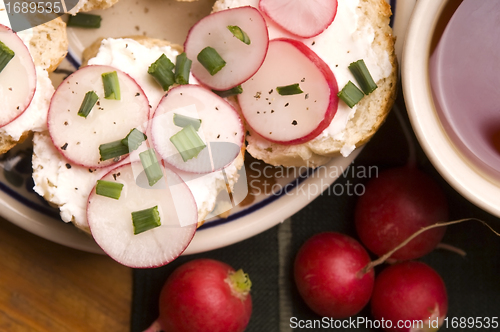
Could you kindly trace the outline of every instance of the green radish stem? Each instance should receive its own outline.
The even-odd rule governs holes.
[[[231,288],[232,294],[243,300],[249,293],[252,285],[251,281],[248,274],[244,273],[242,269],[240,269],[234,272],[230,272],[225,282],[229,284]]]
[[[477,221],[481,223],[487,227],[496,235],[500,237],[500,233],[496,231],[488,224],[484,221],[479,219],[473,218],[467,218],[446,222],[439,222],[435,224],[422,228],[413,234],[400,244],[396,247],[387,253],[375,260],[369,263],[362,269],[358,273],[358,277],[361,277],[376,266],[382,264],[397,251],[406,245],[417,236],[426,231],[434,228],[447,226],[461,223],[467,221]]]

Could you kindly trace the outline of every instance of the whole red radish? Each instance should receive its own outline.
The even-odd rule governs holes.
[[[249,293],[251,284],[246,274],[242,270],[236,271],[230,266],[222,262],[210,259],[197,259],[184,264],[178,268],[170,275],[162,289],[159,302],[159,321],[163,331],[176,332],[195,332],[199,331],[224,332],[237,332],[245,329],[249,321],[252,310],[252,301]]]
[[[371,301],[371,308],[374,318],[378,320],[385,319],[385,331],[435,331],[442,324],[447,312],[448,306],[447,294],[444,282],[436,271],[424,263],[415,261],[409,261],[390,266],[381,272],[376,279]],[[421,326],[410,326],[410,321]],[[406,327],[403,326],[402,322],[406,322]]]
[[[366,186],[365,194],[360,197],[357,203],[355,214],[356,229],[362,243],[371,251],[380,256],[395,248],[414,233],[422,228],[448,219],[448,205],[443,191],[431,177],[412,166],[388,169],[380,173],[378,177],[370,180]],[[439,227],[424,232],[392,255],[391,258],[402,260],[416,259],[432,251],[441,240],[445,232],[445,227]]]
[[[309,307],[319,315],[339,319],[348,317],[357,314],[369,301],[372,292],[374,281],[374,273],[372,268],[366,275],[359,272],[370,262],[370,257],[364,248],[354,239],[346,235],[334,232],[324,232],[311,237],[300,249],[295,259],[294,268],[295,281],[301,296]]]

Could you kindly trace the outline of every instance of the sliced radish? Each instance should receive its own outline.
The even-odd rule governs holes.
[[[204,18],[191,28],[184,46],[188,58],[192,60],[192,75],[203,84],[215,90],[227,90],[239,85],[251,77],[259,68],[264,60],[267,51],[269,39],[266,23],[259,11],[252,7],[247,6],[222,11],[214,13]],[[212,47],[226,63],[222,69],[213,75],[198,61],[198,54],[207,47]],[[238,38],[227,27],[237,27],[249,37],[249,45]]]
[[[56,91],[51,101],[48,116],[48,127],[53,143],[66,158],[76,164],[88,167],[103,167],[116,162],[119,158],[101,161],[99,146],[125,138],[131,130],[147,122],[150,110],[148,99],[139,85],[128,75],[112,66],[88,66],[78,70],[63,81]],[[105,99],[104,92],[102,74],[117,71],[121,97],[121,100]],[[88,91],[94,91],[99,99],[86,118],[77,114]]]
[[[223,99],[210,91],[198,85],[183,85],[172,89],[160,102],[151,120],[150,137],[157,152],[166,162],[178,169],[189,172],[200,173],[206,173],[219,170],[230,164],[239,154],[243,143],[245,131],[240,118],[235,109]],[[174,114],[181,115],[201,120],[201,124],[196,133],[206,147],[201,150],[197,156],[185,161],[176,147],[170,139],[184,128],[174,125]]]
[[[237,96],[244,117],[248,125],[258,134],[270,141],[282,144],[298,144],[311,140],[328,127],[337,110],[338,102],[338,86],[334,75],[328,65],[311,50],[300,41],[284,39],[271,40],[265,61],[257,73],[250,79],[242,85],[243,93]],[[277,87],[286,87],[297,83],[302,93],[290,95],[281,95],[278,91]]]
[[[31,56],[27,48],[20,38],[9,28],[0,24],[0,41],[8,48],[15,54],[0,72],[0,127],[5,125],[11,122],[21,115],[30,104],[35,92],[36,86],[36,70]]]
[[[259,0],[259,9],[268,16],[273,21],[287,31],[296,36],[306,38],[314,37],[324,31],[333,21],[336,15],[337,9],[337,0]]]
[[[96,194],[95,188],[91,191],[87,208],[87,218],[92,235],[99,246],[112,258],[124,265],[135,268],[157,267],[168,263],[180,255],[189,244],[196,230],[197,222],[197,208],[193,196],[185,183],[172,171],[164,168],[164,177],[150,188],[144,175],[141,163],[129,163],[115,168],[102,178],[102,180],[123,184],[119,200]],[[151,208],[158,206],[161,225],[138,234],[134,234],[134,228],[131,213]]]

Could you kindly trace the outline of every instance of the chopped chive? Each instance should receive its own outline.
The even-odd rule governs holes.
[[[121,99],[120,88],[117,72],[115,71],[113,72],[103,73],[102,76],[103,83],[105,95],[106,100],[107,99],[112,99],[119,100]]]
[[[152,229],[161,225],[160,215],[158,209],[158,205],[151,208],[133,212],[131,212],[132,219],[134,230],[134,234],[136,235],[141,233]]]
[[[164,91],[167,91],[169,87],[175,83],[175,79],[174,75],[173,70],[175,66],[165,54],[163,54],[153,63],[152,63],[148,69],[148,73],[153,76],[156,80],[162,87]]]
[[[364,93],[355,85],[354,85],[350,80],[338,94],[338,97],[342,100],[351,108],[355,105],[364,97]]]
[[[101,20],[102,20],[101,16],[97,15],[79,13],[75,15],[74,16],[70,15],[67,23],[67,26],[71,27],[92,28],[99,28],[101,24]]]
[[[129,151],[133,151],[137,149],[147,138],[147,136],[136,128],[133,128],[125,138],[121,140],[121,143],[126,146],[127,146]]]
[[[207,46],[198,54],[197,58],[198,60],[212,76],[218,72],[224,67],[226,63],[214,48]]]
[[[170,138],[170,140],[174,145],[180,154],[184,162],[185,162],[197,156],[206,146],[192,125],[188,125],[181,130]]]
[[[376,83],[374,82],[372,77],[363,59],[357,61],[350,64],[348,68],[351,72],[359,85],[362,91],[367,95],[374,91],[377,87]]]
[[[223,98],[229,97],[235,95],[241,94],[243,91],[242,86],[240,85],[237,86],[231,89],[223,91],[220,91],[212,90],[213,92]]]
[[[184,84],[188,84],[189,82],[189,75],[192,63],[192,62],[189,58],[188,60],[186,53],[181,53],[176,57],[175,72],[175,82],[182,85]]]
[[[185,127],[189,125],[192,125],[197,132],[201,125],[202,120],[200,119],[195,118],[175,113],[174,112],[173,121],[176,126],[183,127]]]
[[[304,92],[300,89],[300,88],[298,83],[294,84],[293,84],[285,86],[280,86],[276,88],[277,92],[281,95],[291,95],[300,94]]]
[[[96,189],[96,194],[99,195],[104,196],[118,200],[120,197],[123,186],[123,184],[121,183],[102,180],[97,180]]]
[[[94,106],[98,100],[99,99],[97,95],[94,91],[88,91],[85,95],[77,115],[84,117],[85,119],[89,114]]]
[[[123,144],[122,145],[122,140],[117,140],[117,141],[101,144],[99,147],[100,156],[101,156],[100,160],[103,161],[110,159],[116,158],[129,153],[129,147]]]
[[[162,170],[156,156],[155,152],[153,148],[147,150],[140,153],[139,156],[147,177],[148,179],[149,186],[152,186],[161,179],[163,175]]]
[[[0,72],[1,72],[15,55],[15,52],[10,49],[10,48],[0,41]]]
[[[228,30],[237,38],[244,43],[248,45],[250,45],[251,42],[249,37],[240,27],[236,26],[230,26],[227,26]]]

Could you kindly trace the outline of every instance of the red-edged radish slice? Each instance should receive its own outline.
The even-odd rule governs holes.
[[[328,127],[337,110],[338,104],[338,87],[335,77],[328,65],[311,50],[301,42],[289,39],[277,39],[270,42],[267,56],[259,71],[250,79],[242,85],[243,93],[237,96],[244,117],[248,125],[258,134],[270,141],[282,144],[299,144],[310,140],[317,136]],[[302,93],[290,95],[282,95],[278,93],[278,87],[290,86],[298,83]]]
[[[171,89],[168,93],[160,102],[153,116],[150,126],[150,137],[157,152],[163,160],[178,169],[189,172],[198,173],[206,173],[219,170],[230,164],[239,154],[243,143],[245,131],[240,118],[235,109],[223,99],[212,92],[198,85],[184,85]],[[202,141],[205,146],[197,156],[185,161],[170,138],[184,129],[174,124],[174,114],[177,114],[201,120],[200,128],[195,132]]]
[[[177,258],[186,248],[194,235],[197,225],[197,207],[191,192],[179,176],[169,169],[164,169],[164,177],[151,188],[145,177],[141,163],[135,162],[119,166],[109,172],[102,180],[123,184],[119,199],[98,195],[94,187],[90,195],[87,208],[87,218],[92,235],[99,246],[112,258],[124,265],[135,268],[144,268],[162,266]],[[134,234],[134,227],[132,219],[132,212],[148,209],[157,206],[161,225],[138,234]]]
[[[82,68],[72,74],[61,83],[52,98],[48,114],[48,127],[53,143],[66,158],[76,164],[88,167],[104,167],[116,162],[119,158],[102,161],[99,149],[100,145],[123,139],[133,129],[147,122],[150,110],[148,99],[139,85],[128,75],[114,67],[94,65]],[[121,100],[105,99],[102,74],[117,71],[120,90]],[[88,91],[94,91],[99,99],[86,118],[77,114]]]
[[[306,38],[314,37],[324,31],[332,23],[335,18],[337,10],[337,0],[259,0],[259,9],[268,16],[273,21],[287,31],[296,36]]]
[[[184,47],[187,57],[193,61],[191,70],[194,77],[203,84],[215,90],[227,90],[239,85],[248,79],[259,69],[266,55],[269,40],[267,27],[264,19],[258,10],[252,7],[246,6],[217,12],[205,17],[192,27],[188,34]],[[226,63],[222,69],[212,76],[209,72],[198,60],[198,54],[207,47],[212,47]],[[250,42],[248,44],[239,39],[230,31],[229,26],[237,27],[247,35]]]
[[[14,57],[10,60],[0,73],[0,127],[10,123],[23,113],[30,104],[35,92],[36,86],[36,70],[31,56],[27,48],[20,38],[9,28],[0,24],[0,41],[14,53]]]

